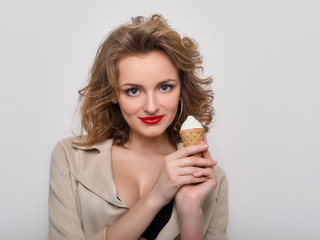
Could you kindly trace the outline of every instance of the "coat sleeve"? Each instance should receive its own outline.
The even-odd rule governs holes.
[[[227,227],[229,215],[228,212],[228,187],[227,180],[225,174],[221,168],[222,172],[222,178],[221,176],[219,187],[218,194],[215,205],[210,223],[206,233],[204,237],[205,240],[226,240],[227,238]]]
[[[49,240],[82,240],[86,239],[82,228],[82,222],[77,209],[77,200],[75,195],[73,179],[68,161],[67,155],[61,143],[58,143],[54,149],[52,155],[50,171],[49,196]],[[89,240],[106,240],[105,231],[107,229],[104,229],[94,235],[87,238]]]

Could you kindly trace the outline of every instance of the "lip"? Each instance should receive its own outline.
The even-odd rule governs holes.
[[[141,121],[146,124],[151,125],[159,123],[163,118],[165,116],[161,115],[157,115],[157,116],[148,117],[140,118]]]

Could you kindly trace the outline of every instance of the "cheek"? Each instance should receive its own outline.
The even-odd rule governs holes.
[[[168,107],[166,108],[173,111],[176,111],[178,107],[179,103],[179,96],[173,96],[169,98],[166,98],[165,101],[164,105]]]
[[[133,114],[137,112],[139,108],[139,103],[136,101],[131,100],[133,99],[128,99],[124,97],[125,98],[119,98],[118,102],[122,113],[124,115],[129,115]]]

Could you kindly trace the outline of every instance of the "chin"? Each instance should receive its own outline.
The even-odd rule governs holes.
[[[145,137],[153,138],[161,136],[166,132],[164,131],[151,131],[144,134]]]
[[[139,132],[139,134],[145,137],[152,138],[158,137],[163,135],[165,133],[166,129],[162,128],[158,127],[160,128],[153,129],[149,128],[150,129],[144,129]]]

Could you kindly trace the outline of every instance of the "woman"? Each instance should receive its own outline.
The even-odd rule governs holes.
[[[178,148],[180,140],[178,132],[182,123],[188,115],[192,115],[202,123],[207,132],[212,119],[213,111],[211,106],[213,95],[210,89],[211,78],[202,79],[197,75],[202,63],[196,44],[189,38],[181,38],[179,34],[169,27],[164,19],[157,14],[147,19],[140,17],[133,19],[131,23],[115,29],[100,46],[92,68],[89,84],[80,91],[82,126],[87,135],[61,140],[53,150],[50,177],[49,210],[50,214],[49,239],[192,239],[225,239],[228,218],[227,199],[227,182],[223,171],[211,158],[205,138],[201,144],[195,146]],[[203,158],[189,157],[198,152],[203,152]]]

